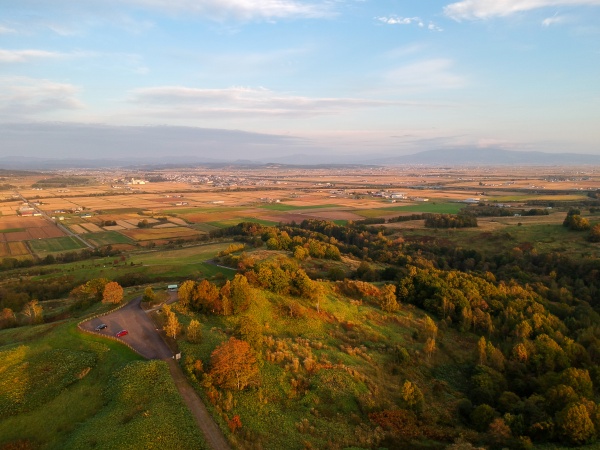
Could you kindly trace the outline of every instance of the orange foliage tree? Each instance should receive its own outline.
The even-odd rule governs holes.
[[[117,304],[121,302],[123,298],[123,289],[118,283],[113,281],[106,284],[104,288],[102,300],[105,303]]]
[[[228,389],[233,389],[242,390],[247,386],[253,382],[258,374],[258,369],[257,360],[248,342],[231,337],[228,341],[221,344],[211,353],[211,368],[210,373],[216,385]]]

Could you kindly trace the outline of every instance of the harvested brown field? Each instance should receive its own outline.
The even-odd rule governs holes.
[[[133,225],[133,224],[126,220],[116,220],[117,225],[118,225],[125,229],[132,229],[137,228],[137,225]]]
[[[7,244],[5,242],[1,241],[0,242],[0,258],[6,257],[10,256],[10,251]]]
[[[80,226],[90,232],[99,232],[104,231],[100,227],[92,223],[81,223]]]
[[[4,233],[7,242],[14,242],[27,240],[32,238],[31,234],[27,231],[24,231],[20,232]]]
[[[29,250],[28,252],[27,248],[23,242],[10,242],[6,245],[8,245],[11,256],[20,256],[29,255]]]
[[[126,229],[128,229],[124,227],[119,225],[115,225],[113,226],[105,226],[104,229],[108,231],[118,231]]]
[[[71,231],[77,234],[83,234],[88,232],[88,231],[79,225],[70,225],[69,227]]]
[[[172,223],[165,223],[163,224],[157,225],[152,228],[157,229],[169,228],[178,227],[179,225]]]
[[[50,226],[47,226],[43,227],[44,232],[48,238],[65,236],[64,235],[64,234],[58,227],[49,225]]]

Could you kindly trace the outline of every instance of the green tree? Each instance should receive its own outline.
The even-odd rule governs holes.
[[[476,430],[483,432],[487,431],[490,425],[496,416],[496,411],[490,406],[486,404],[481,404],[475,408],[472,412],[470,417],[473,425]]]

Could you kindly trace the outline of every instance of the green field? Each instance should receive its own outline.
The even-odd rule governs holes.
[[[27,241],[34,253],[47,253],[71,251],[86,248],[84,244],[77,239],[70,236],[64,236],[62,237],[33,240]]]
[[[119,343],[79,332],[74,321],[66,323],[30,326],[0,331],[0,366],[4,370],[0,385],[0,447],[18,442],[29,444],[9,448],[71,449],[110,448],[126,448],[205,449],[206,445],[190,413],[183,403],[170,376],[167,365],[161,361],[142,361],[138,355]]]
[[[237,225],[242,222],[253,222],[258,223],[265,226],[274,226],[279,223],[276,222],[265,220],[249,217],[240,217],[238,218],[219,221],[210,222],[206,223],[210,226],[217,228],[225,228]]]
[[[219,227],[214,226],[207,223],[198,223],[190,225],[191,228],[208,233],[217,229],[219,229]]]
[[[305,210],[326,208],[339,208],[340,205],[333,204],[329,204],[306,206],[300,206],[290,205],[282,203],[272,203],[259,206],[262,208],[275,211],[284,211]]]
[[[105,232],[89,233],[85,235],[85,239],[99,246],[114,244],[135,244],[135,241],[115,231],[109,231]]]
[[[8,233],[19,232],[23,232],[27,230],[24,228],[10,228],[8,229],[0,229],[0,233]]]

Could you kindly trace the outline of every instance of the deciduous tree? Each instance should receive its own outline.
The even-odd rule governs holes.
[[[202,336],[202,327],[199,321],[195,319],[192,319],[186,330],[186,337],[189,342],[194,343],[200,343]]]
[[[118,283],[113,281],[106,284],[103,291],[102,301],[105,303],[117,304],[121,302],[123,298],[123,289]]]
[[[152,288],[153,287],[148,286],[145,290],[143,296],[142,301],[147,302],[151,302],[155,300],[156,296]]]
[[[228,389],[233,389],[242,390],[254,381],[258,373],[258,367],[255,355],[248,342],[232,338],[218,346],[211,354],[211,368],[210,373],[216,385]]]
[[[165,324],[163,327],[163,329],[168,337],[175,339],[181,330],[181,325],[175,313],[171,309],[169,305],[166,305],[163,309],[166,317]]]
[[[396,286],[391,284],[385,284],[381,290],[381,294],[380,305],[382,310],[389,313],[397,311],[399,309],[399,305],[396,298]]]
[[[43,322],[43,308],[37,300],[32,300],[26,304],[23,309],[22,312],[29,324],[35,324]]]
[[[194,291],[195,286],[195,282],[192,280],[185,280],[180,286],[177,293],[179,302],[181,306],[186,307],[190,304],[192,296],[192,292]]]

